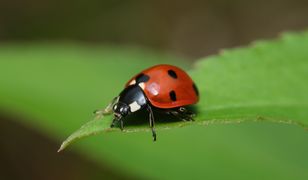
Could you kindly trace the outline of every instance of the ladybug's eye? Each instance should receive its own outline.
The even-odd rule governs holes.
[[[122,116],[123,117],[127,115],[129,110],[129,107],[124,103],[119,102],[113,106],[113,110],[115,115],[117,114]]]
[[[117,104],[116,103],[113,107],[114,112],[117,108]]]

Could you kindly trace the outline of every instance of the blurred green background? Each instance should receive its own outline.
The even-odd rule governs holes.
[[[62,153],[55,153],[61,142],[71,133],[92,118],[92,111],[103,106],[120,91],[127,78],[146,67],[159,63],[171,63],[187,69],[192,68],[192,63],[202,57],[217,53],[223,49],[247,45],[255,40],[277,37],[281,32],[303,30],[308,27],[308,1],[300,0],[235,1],[213,0],[191,2],[185,1],[97,1],[73,1],[1,0],[0,5],[0,65],[1,76],[0,81],[0,143],[0,179],[189,179],[307,179],[308,175],[308,134],[303,128],[293,125],[264,122],[235,124],[229,125],[218,124],[205,127],[196,125],[159,132],[159,142],[154,144],[150,140],[149,132],[143,132],[126,134],[118,133],[103,134],[83,140]]]

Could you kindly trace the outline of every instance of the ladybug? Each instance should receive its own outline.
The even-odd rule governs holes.
[[[116,123],[120,123],[121,130],[123,130],[123,118],[142,109],[146,109],[149,114],[149,122],[152,132],[153,140],[156,141],[155,122],[153,112],[154,109],[170,115],[174,116],[183,120],[193,120],[193,113],[184,107],[190,105],[197,103],[199,99],[199,92],[194,82],[186,72],[175,66],[163,64],[165,65],[157,65],[149,68],[136,75],[127,82],[123,91],[116,97],[112,101],[105,109],[101,110],[95,111],[98,117],[109,114],[114,114],[114,118],[110,127],[114,127]]]

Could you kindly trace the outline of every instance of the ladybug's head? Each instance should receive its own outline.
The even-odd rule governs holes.
[[[129,112],[129,108],[130,108],[127,104],[120,102],[116,103],[113,107],[113,110],[114,114],[117,119],[121,119],[123,117],[127,116]]]

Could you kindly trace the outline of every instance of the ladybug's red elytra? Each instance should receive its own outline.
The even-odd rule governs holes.
[[[186,72],[176,66],[168,65],[156,65],[145,70],[133,77],[127,82],[123,91],[116,97],[113,100],[105,109],[96,111],[94,112],[99,116],[110,114],[114,113],[114,118],[111,127],[113,127],[116,123],[120,122],[120,127],[123,131],[123,118],[142,109],[146,109],[149,114],[149,123],[152,130],[153,140],[156,140],[155,124],[154,120],[153,109],[156,109],[164,113],[172,115],[183,120],[193,120],[192,118],[194,114],[184,107],[190,105],[197,103],[199,99],[198,89],[193,81]]]

